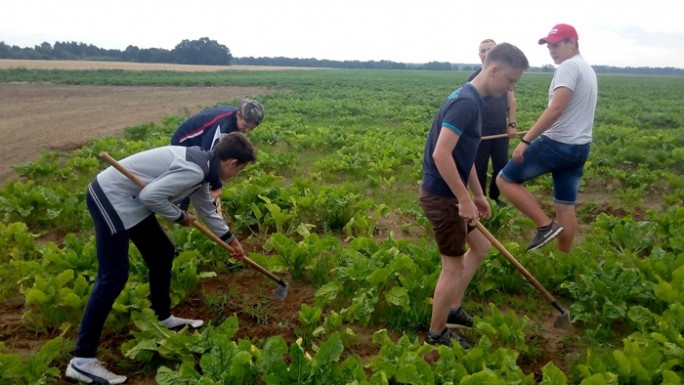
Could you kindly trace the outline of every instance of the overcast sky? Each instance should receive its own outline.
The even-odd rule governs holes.
[[[101,1],[85,0],[17,0],[4,2],[1,13],[0,38],[5,44],[30,47],[46,42],[81,42],[102,48],[123,50],[128,47],[172,49],[184,39],[193,40],[206,37],[228,47],[234,56],[311,58],[341,60],[386,60],[411,63],[442,61],[457,63],[478,63],[477,48],[483,38],[512,43],[524,51],[533,67],[552,64],[547,48],[536,43],[557,23],[570,23],[578,30],[581,53],[590,64],[620,66],[664,66],[684,68],[684,23],[681,16],[682,0],[623,1],[605,0],[571,0],[567,1],[515,0],[452,1],[436,0],[255,0],[233,1],[179,0],[153,1],[137,0]]]

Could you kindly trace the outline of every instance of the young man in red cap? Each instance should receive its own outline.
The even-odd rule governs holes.
[[[558,65],[550,85],[548,106],[514,150],[512,158],[497,177],[497,183],[502,193],[523,213],[536,223],[537,233],[527,248],[528,251],[539,248],[557,237],[558,249],[566,253],[570,253],[577,228],[575,208],[577,194],[585,163],[589,155],[597,97],[597,81],[595,72],[579,53],[578,34],[573,26],[566,24],[556,24],[547,35],[537,42],[541,45],[546,44],[553,62]],[[550,219],[542,210],[536,200],[521,184],[549,172],[553,178],[556,221]]]

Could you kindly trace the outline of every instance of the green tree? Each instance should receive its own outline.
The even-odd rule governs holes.
[[[213,40],[211,40],[207,37],[203,37],[198,40],[184,40],[175,47],[172,52],[173,62],[181,64],[193,64],[216,65],[230,65],[232,60],[232,56],[228,47],[224,46]]]

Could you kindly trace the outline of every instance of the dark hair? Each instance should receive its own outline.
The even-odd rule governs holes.
[[[484,65],[486,67],[492,62],[498,62],[514,68],[526,70],[529,68],[529,64],[528,60],[522,51],[515,46],[509,43],[500,43],[492,48],[487,54]]]
[[[236,159],[239,164],[255,162],[257,157],[257,150],[242,132],[233,132],[226,135],[214,146],[213,150],[218,156],[220,160]]]

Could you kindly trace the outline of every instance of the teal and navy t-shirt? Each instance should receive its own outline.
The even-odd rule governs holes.
[[[482,122],[480,110],[485,101],[471,83],[466,83],[453,92],[443,103],[433,123],[429,133],[424,151],[422,189],[432,194],[447,197],[454,197],[451,190],[439,173],[432,156],[439,136],[442,129],[449,129],[459,135],[459,139],[452,153],[461,179],[466,186],[475,159],[481,136],[481,128]]]

